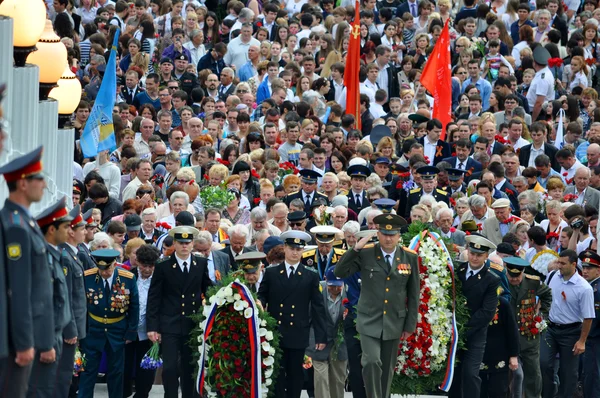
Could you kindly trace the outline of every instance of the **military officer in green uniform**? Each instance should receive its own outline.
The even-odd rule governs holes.
[[[303,252],[302,259],[302,264],[308,268],[315,270],[318,273],[320,281],[323,281],[328,268],[335,266],[346,250],[334,246],[336,234],[341,234],[340,230],[332,226],[316,226],[311,229],[310,232],[314,236],[317,243],[317,248],[312,248]]]
[[[422,186],[414,189],[410,190],[407,201],[407,205],[406,209],[403,209],[405,218],[410,217],[410,212],[413,206],[418,204],[420,200],[423,196],[431,196],[438,202],[442,201],[449,205],[449,194],[445,191],[437,188],[437,174],[439,173],[439,169],[434,166],[425,166],[417,169],[417,173],[421,176]]]
[[[528,261],[515,257],[504,258],[511,292],[511,306],[516,318],[519,329],[520,352],[519,357],[522,369],[522,376],[520,371],[514,372],[513,390],[518,392],[524,389],[526,397],[540,397],[542,390],[542,377],[540,367],[540,333],[536,326],[536,316],[547,317],[552,300],[552,294],[550,288],[536,276],[524,272],[529,265]],[[537,309],[537,298],[539,298],[540,313]]]
[[[120,252],[110,249],[92,251],[92,256],[98,266],[84,272],[84,279],[86,296],[88,303],[88,321],[86,338],[81,341],[82,354],[86,356],[86,366],[80,376],[80,380],[78,398],[92,398],[94,394],[94,388],[102,354],[106,351],[108,362],[107,382],[109,398],[121,398],[123,394],[123,380],[125,345],[135,340],[138,326],[139,302],[137,286],[133,273],[120,268],[115,268],[116,260]]]
[[[370,235],[358,241],[354,248],[346,252],[335,267],[335,275],[341,278],[347,278],[357,272],[361,273],[362,284],[360,297],[358,301],[356,325],[360,336],[364,384],[368,397],[375,398],[389,397],[391,384],[400,340],[408,338],[415,330],[417,321],[420,289],[417,253],[400,245],[400,229],[403,224],[401,217],[390,214],[383,214],[373,218],[378,227],[378,243],[369,245]]]
[[[43,168],[41,162],[43,148],[39,147],[33,151],[15,159],[0,168],[0,172],[7,184],[9,196],[0,212],[0,227],[3,233],[4,245],[2,252],[6,268],[9,352],[8,357],[0,361],[0,390],[7,397],[24,397],[26,394],[33,361],[36,353],[49,360],[55,360],[54,345],[54,335],[48,331],[53,329],[53,289],[44,236],[28,210],[32,204],[42,199],[46,185],[42,172]]]

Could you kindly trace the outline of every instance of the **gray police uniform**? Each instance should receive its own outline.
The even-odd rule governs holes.
[[[48,261],[45,239],[36,223],[25,208],[7,199],[4,207],[0,212],[0,222],[5,238],[3,255],[6,261],[9,320],[9,341],[10,355],[2,365],[0,383],[0,389],[9,397],[23,397],[26,393],[32,365],[21,367],[15,363],[16,352],[34,348],[37,353],[51,350],[55,344],[55,335],[47,331],[54,331],[53,288],[51,281],[51,270]]]
[[[554,81],[554,77],[552,73],[547,66],[536,73],[532,81],[526,97],[530,108],[532,110],[536,102],[538,96],[542,95],[545,96],[545,101],[551,101],[555,99]]]
[[[8,311],[6,303],[7,303],[8,299],[6,287],[6,279],[5,260],[4,256],[0,256],[0,369],[2,369],[1,361],[8,356],[9,351],[8,342]],[[0,248],[4,246],[3,233],[0,228]]]

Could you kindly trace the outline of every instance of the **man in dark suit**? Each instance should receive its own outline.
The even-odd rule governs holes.
[[[560,45],[565,46],[567,45],[568,37],[569,33],[567,24],[557,12],[559,8],[563,6],[562,2],[558,0],[549,0],[547,4],[547,10],[551,12],[550,22],[550,26],[554,29],[560,32]],[[548,31],[548,35],[550,34]]]
[[[535,167],[534,159],[539,155],[546,154],[550,159],[552,168],[559,173],[560,169],[560,165],[556,159],[556,154],[558,150],[556,147],[546,142],[546,131],[545,124],[541,122],[533,122],[530,128],[530,133],[533,143],[520,148],[519,157],[519,164],[525,167]]]
[[[520,208],[517,196],[518,196],[518,192],[516,188],[511,184],[505,176],[505,168],[501,163],[497,162],[492,162],[488,167],[489,171],[494,174],[494,194],[493,196],[496,200],[500,197],[496,191],[504,192],[508,197],[511,203],[511,207],[514,214],[519,214]]]
[[[218,93],[219,99],[225,102],[229,96],[233,94],[237,86],[233,84],[234,73],[233,69],[227,67],[222,70],[220,77],[221,82],[218,88]]]
[[[210,69],[212,73],[213,73],[219,77],[222,70],[226,67],[225,63],[223,59],[227,51],[227,45],[224,43],[218,43],[200,59],[197,66],[197,71],[199,72],[205,69]]]
[[[317,197],[325,201],[326,205],[329,205],[329,200],[327,196],[317,191],[317,179],[323,176],[318,172],[310,169],[304,169],[299,172],[301,179],[301,185],[302,189],[300,191],[286,195],[285,202],[288,207],[294,199],[300,199],[304,204],[304,211],[307,215],[312,213],[312,205]]]
[[[396,9],[396,15],[398,18],[402,18],[403,14],[408,12],[409,13],[414,17],[418,17],[419,13],[418,8],[419,5],[417,0],[412,0],[414,1],[407,0],[409,1],[402,2]]]
[[[247,227],[242,224],[237,224],[227,230],[229,237],[229,244],[223,249],[219,252],[228,256],[229,265],[228,265],[230,270],[235,271],[237,270],[237,263],[235,259],[239,254],[250,252],[255,250],[245,246],[247,241],[249,232]]]
[[[277,37],[279,27],[275,22],[279,8],[274,4],[268,3],[264,6],[263,11],[264,19],[256,21],[254,24],[253,31],[256,32],[261,26],[269,31],[269,40],[274,41]]]
[[[169,257],[157,264],[153,275],[148,296],[147,315],[147,324],[148,338],[153,342],[162,341],[163,369],[163,381],[166,398],[177,398],[180,384],[183,398],[197,397],[193,376],[194,370],[192,350],[187,343],[190,333],[196,324],[188,317],[202,310],[202,296],[212,284],[208,275],[208,264],[206,259],[192,254],[193,241],[200,231],[192,227],[180,226],[170,230],[169,234],[174,240],[175,252]]]
[[[8,397],[24,397],[27,391],[33,360],[36,355],[43,355],[46,360],[54,360],[54,334],[49,332],[49,325],[53,325],[53,291],[50,282],[51,274],[44,236],[28,211],[32,203],[38,202],[42,199],[46,185],[42,171],[41,157],[43,148],[39,147],[33,151],[15,159],[0,168],[0,172],[7,183],[9,196],[0,212],[0,225],[4,237],[3,258],[6,268],[6,287],[11,293],[7,300],[8,320],[9,356],[0,362],[0,390]]]
[[[469,156],[471,152],[472,145],[470,140],[463,139],[456,141],[456,156],[450,157],[443,159],[443,161],[448,162],[452,168],[457,169],[463,170],[465,173],[470,171],[470,175],[471,174],[482,171],[482,165],[478,162],[473,159]]]
[[[442,123],[437,119],[432,119],[427,122],[426,128],[428,132],[426,136],[422,137],[417,140],[424,148],[424,155],[429,165],[435,165],[444,159],[450,157],[451,153],[451,149],[449,144],[439,139],[442,131]]]
[[[433,166],[426,166],[418,169],[417,172],[421,177],[422,183],[422,187],[420,187],[413,189],[409,192],[406,209],[403,209],[403,213],[406,218],[410,217],[410,212],[413,206],[419,204],[420,199],[425,195],[430,195],[437,201],[442,201],[449,205],[449,196],[447,192],[437,188],[437,175],[440,170]]]
[[[371,205],[367,197],[365,188],[365,180],[371,173],[370,169],[366,166],[362,165],[354,165],[347,168],[347,173],[351,178],[351,188],[347,195],[348,199],[348,208],[352,210],[357,214],[363,209]]]
[[[305,350],[309,342],[309,334],[311,322],[315,332],[315,349],[321,352],[326,346],[327,338],[325,328],[326,313],[319,285],[319,279],[316,273],[303,266],[300,262],[304,246],[311,240],[311,236],[307,233],[299,231],[287,231],[281,234],[281,238],[285,243],[285,261],[277,266],[269,267],[265,270],[264,276],[258,292],[259,301],[278,323],[278,327],[281,334],[280,347],[283,352],[280,371],[275,386],[275,396],[282,398],[300,398],[303,384],[303,363]]]
[[[230,257],[226,251],[230,249],[230,246],[223,250],[215,251],[211,249],[213,243],[212,236],[209,231],[200,231],[198,237],[194,242],[194,251],[200,254],[207,259],[209,272],[209,277],[214,285],[221,285],[221,279],[230,272]]]
[[[497,289],[501,280],[484,266],[489,252],[495,250],[496,246],[488,240],[480,236],[472,235],[465,238],[468,248],[468,262],[461,264],[458,269],[457,275],[462,284],[462,290],[467,302],[467,306],[470,312],[470,318],[467,324],[468,329],[466,333],[466,348],[459,352],[460,361],[455,373],[449,396],[454,397],[480,396],[481,380],[479,376],[480,366],[484,355],[488,325],[492,320],[496,310],[498,299]]]
[[[134,98],[139,94],[145,90],[138,85],[139,80],[137,72],[131,70],[126,73],[124,78],[125,84],[121,86],[120,94],[122,99],[129,105],[133,104]]]

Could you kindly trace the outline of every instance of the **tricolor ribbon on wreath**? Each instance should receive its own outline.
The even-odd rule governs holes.
[[[261,390],[262,377],[261,366],[262,362],[260,337],[258,332],[259,328],[259,322],[258,318],[259,312],[251,292],[246,286],[236,280],[231,284],[231,288],[237,290],[242,300],[248,303],[248,308],[252,310],[252,316],[247,319],[247,323],[252,361],[251,372],[251,398],[261,398]],[[199,370],[196,382],[197,390],[201,396],[203,393],[205,379],[206,347],[205,343],[200,351]],[[203,333],[203,341],[207,342],[214,324],[219,306],[216,301],[211,304],[208,316],[206,320],[206,327]]]

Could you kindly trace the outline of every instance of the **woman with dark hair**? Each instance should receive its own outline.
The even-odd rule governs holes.
[[[138,31],[133,36],[140,41],[141,45],[141,51],[146,54],[148,54],[149,58],[152,59],[156,42],[155,35],[155,28],[153,20],[145,15],[140,22]],[[148,69],[148,73],[154,73],[153,63],[151,61]]]
[[[231,170],[233,165],[236,161],[239,156],[239,152],[237,146],[233,144],[229,144],[223,151],[222,156],[222,160],[229,162],[229,169]]]
[[[202,29],[204,34],[204,43],[207,50],[213,46],[220,41],[220,37],[219,30],[220,22],[215,12],[211,11],[208,11],[204,21],[204,25]]]
[[[74,40],[75,38],[75,34],[73,26],[71,20],[66,12],[58,13],[55,18],[53,26],[55,32],[61,39],[65,37],[70,38]]]
[[[240,175],[242,187],[241,192],[248,200],[252,207],[256,206],[253,199],[260,198],[260,185],[258,181],[252,174],[250,165],[244,161],[238,161],[233,165],[232,175]]]
[[[332,133],[326,133],[321,136],[320,143],[321,148],[325,149],[326,153],[326,157],[325,168],[327,169],[331,169],[331,157],[334,151],[338,150],[336,143],[335,138]]]
[[[140,106],[138,111],[139,115],[143,117],[143,118],[150,119],[156,122],[157,120],[157,114],[155,109],[153,105],[149,103],[147,103]]]
[[[521,66],[521,51],[526,48],[530,46],[534,41],[534,35],[533,28],[528,25],[524,25],[520,27],[518,32],[519,36],[519,42],[516,44],[514,46],[511,54],[515,61],[515,65],[517,68]]]
[[[235,188],[232,188],[227,191],[235,195],[235,199],[231,201],[225,209],[223,209],[222,213],[222,217],[232,222],[233,225],[240,223],[241,224],[249,224],[251,220],[250,219],[250,211],[246,208],[240,207],[240,204],[242,196],[239,190]]]
[[[483,113],[488,112],[489,112],[493,113],[503,111],[504,109],[504,100],[505,96],[498,90],[494,90],[490,96],[489,103],[490,107]]]
[[[376,46],[374,42],[370,40],[366,42],[364,46],[361,50],[361,58],[367,65],[372,63],[375,62],[376,58],[375,49],[376,51]]]
[[[82,192],[81,197],[85,199],[81,201],[83,202],[88,199],[88,193],[90,188],[97,183],[105,184],[105,182],[102,176],[96,171],[90,171],[85,177],[83,183],[84,181],[84,192]]]
[[[342,154],[342,152],[336,150],[332,153],[330,159],[329,157],[330,163],[330,167],[326,169],[337,174],[341,172],[346,170],[347,166],[347,161],[346,157]]]
[[[249,153],[256,149],[260,148],[265,149],[265,143],[264,138],[260,133],[256,132],[250,132],[246,138],[244,147],[244,153]]]

